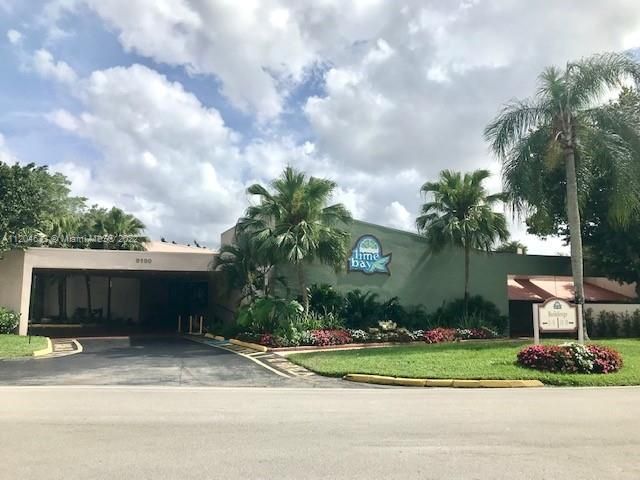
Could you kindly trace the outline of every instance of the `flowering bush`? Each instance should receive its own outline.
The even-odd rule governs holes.
[[[588,348],[591,353],[594,356],[592,372],[597,373],[610,373],[618,370],[623,366],[623,361],[620,353],[613,349],[597,345],[589,345]]]
[[[439,328],[432,329],[424,332],[424,338],[427,343],[436,343],[451,342],[455,340],[456,336],[456,329],[450,328]]]
[[[362,343],[366,342],[370,340],[370,335],[366,332],[364,330],[358,329],[349,329],[348,331],[354,342],[358,343]]]
[[[469,339],[490,339],[498,337],[498,333],[486,327],[481,327],[479,328],[475,328],[467,329],[470,333]],[[458,329],[459,333],[461,329]]]
[[[345,330],[315,330],[310,333],[313,339],[313,345],[320,346],[324,346],[341,345],[351,343],[353,340],[349,332]]]
[[[386,332],[387,331],[395,331],[397,328],[397,323],[390,320],[386,320],[382,321],[379,321],[378,324],[381,330]]]
[[[19,321],[19,317],[17,313],[13,311],[6,308],[0,306],[0,334],[7,334],[14,333],[14,331],[18,325]]]
[[[278,338],[271,334],[262,334],[259,341],[259,344],[270,347],[275,347],[279,346],[278,342],[275,340]]]
[[[495,338],[499,335],[494,331],[485,327],[475,328],[467,328],[463,329],[457,328],[444,328],[440,327],[424,332],[423,338],[428,343],[435,343],[450,342],[459,339],[463,340],[476,339],[488,339]]]
[[[623,364],[621,356],[617,351],[597,345],[583,345],[576,343],[569,343],[560,345],[532,345],[524,348],[518,353],[517,363],[522,366],[544,371],[568,373],[610,373],[619,370]]]

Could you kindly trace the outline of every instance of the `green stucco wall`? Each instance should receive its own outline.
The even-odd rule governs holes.
[[[355,220],[348,228],[352,235],[350,246],[362,235],[371,234],[380,241],[385,255],[391,253],[390,274],[366,274],[359,272],[346,272],[347,261],[345,257],[345,270],[337,274],[328,267],[316,265],[307,266],[305,271],[308,285],[315,283],[330,283],[343,292],[355,289],[370,290],[378,293],[382,300],[397,295],[404,306],[423,305],[427,311],[432,311],[446,301],[463,296],[464,269],[464,257],[462,249],[450,249],[435,254],[431,252],[424,238],[419,235]],[[496,304],[504,314],[508,315],[507,276],[511,274],[530,275],[571,275],[570,259],[566,257],[473,252],[470,262],[470,294],[480,295]],[[295,292],[297,287],[296,277],[289,268],[283,268],[278,271],[287,277],[289,287]]]

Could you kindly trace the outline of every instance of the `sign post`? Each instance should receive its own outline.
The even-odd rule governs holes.
[[[534,335],[534,343],[540,344],[540,334],[548,332],[551,333],[573,333],[578,332],[578,340],[582,342],[584,335],[584,330],[582,325],[581,312],[578,306],[569,303],[562,299],[553,297],[548,299],[543,303],[534,305],[533,319]]]

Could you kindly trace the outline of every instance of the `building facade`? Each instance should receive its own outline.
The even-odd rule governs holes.
[[[151,241],[145,251],[123,251],[35,248],[6,253],[0,261],[0,305],[20,313],[19,334],[55,327],[82,326],[82,333],[102,334],[116,331],[173,332],[186,329],[189,317],[218,322],[233,322],[238,295],[226,287],[223,273],[213,270],[218,253],[211,250]],[[315,264],[305,266],[306,284],[331,284],[344,293],[356,289],[377,293],[381,301],[396,296],[404,307],[421,306],[429,313],[447,302],[464,296],[464,255],[461,249],[452,248],[436,253],[432,251],[424,238],[416,234],[356,220],[347,227],[351,233],[350,248],[341,271]],[[574,295],[569,257],[475,252],[471,253],[469,290],[471,295],[480,295],[495,304],[502,314],[510,318],[510,333],[515,336],[531,334],[533,305],[552,297],[560,297],[570,301]],[[586,301],[595,304],[621,304],[635,302],[635,285],[622,285],[595,275],[587,266],[585,281]],[[298,295],[296,275],[291,266],[279,266],[274,273],[285,278],[292,295]],[[234,227],[221,234],[222,245],[234,242]]]
[[[325,266],[314,265],[305,269],[307,284],[322,283],[333,285],[343,293],[356,289],[375,292],[382,300],[397,296],[403,306],[422,306],[429,313],[448,301],[463,297],[464,287],[464,251],[453,247],[434,254],[425,238],[417,234],[356,220],[347,227],[351,234],[351,247],[341,272]],[[469,289],[471,295],[480,295],[495,304],[504,315],[510,317],[510,331],[512,335],[528,335],[532,324],[532,305],[554,296],[573,299],[570,258],[561,256],[526,255],[510,253],[490,253],[473,251],[471,255]],[[595,275],[587,266],[585,276],[587,301],[598,302],[634,302],[636,286],[620,284]],[[292,288],[296,285],[295,273],[289,268],[280,268]]]

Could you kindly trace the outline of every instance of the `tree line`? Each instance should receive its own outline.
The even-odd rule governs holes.
[[[88,206],[85,198],[70,195],[70,183],[64,175],[50,172],[46,166],[10,164],[0,162],[0,254],[10,249],[40,246],[59,248],[76,248],[142,250],[147,239],[143,234],[145,226],[140,220],[116,207],[108,209],[96,206]]]

